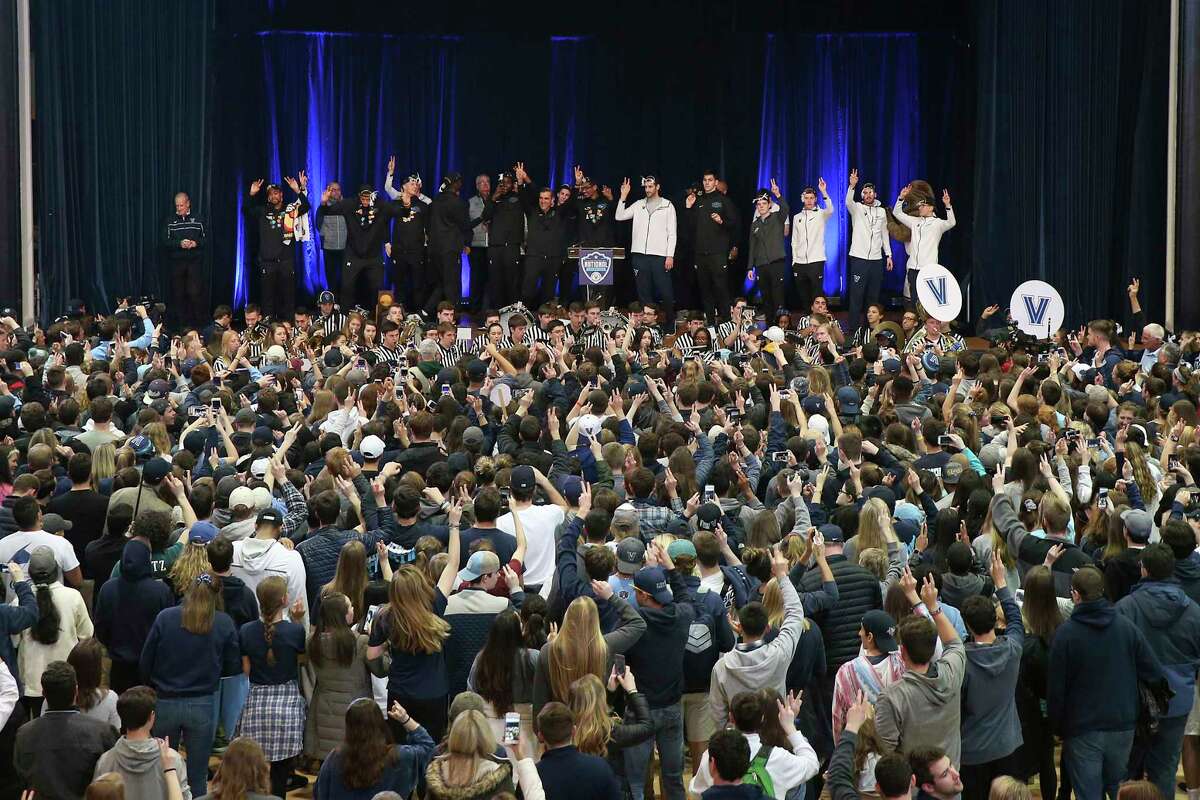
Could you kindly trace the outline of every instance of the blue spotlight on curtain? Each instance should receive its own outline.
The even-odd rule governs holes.
[[[573,168],[580,160],[575,150],[577,127],[581,122],[582,111],[587,107],[586,81],[579,79],[579,62],[586,43],[586,37],[551,37],[551,57],[549,101],[549,166],[547,183],[552,188],[557,184],[574,184]]]
[[[876,183],[881,203],[891,204],[904,183],[923,176],[924,160],[920,145],[918,36],[910,34],[781,35],[766,36],[758,185],[768,187],[771,178],[777,178],[789,204],[798,209],[801,190],[824,177],[835,209],[824,233],[827,257],[823,288],[830,294],[845,291],[849,231],[844,199],[850,169],[857,168],[862,181]],[[885,288],[899,290],[903,287],[904,253],[902,244],[893,241],[895,270],[884,277]]]

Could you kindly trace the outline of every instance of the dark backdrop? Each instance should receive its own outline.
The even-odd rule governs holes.
[[[20,309],[20,238],[18,122],[17,17],[15,1],[0,5],[0,109],[4,110],[0,115],[0,186],[5,188],[0,193],[0,286],[9,287],[8,291],[0,292],[0,304]]]
[[[1177,171],[1176,256],[1178,267],[1175,290],[1176,329],[1200,327],[1200,243],[1200,197],[1194,189],[1200,182],[1200,2],[1191,1],[1180,3],[1180,36],[1181,46],[1179,72],[1180,79],[1178,115],[1179,125],[1179,142],[1177,154]]]
[[[977,10],[978,118],[977,123],[973,269],[978,290],[971,297],[975,309],[992,301],[1005,306],[1015,286],[1034,277],[1051,283],[1063,294],[1068,323],[1108,314],[1127,317],[1125,289],[1131,277],[1142,278],[1142,300],[1150,319],[1161,319],[1165,254],[1165,186],[1169,33],[1169,4],[1126,0],[1097,0],[1016,4],[1000,0],[982,0],[972,4]]]
[[[175,189],[188,189],[213,225],[212,302],[254,295],[254,286],[234,283],[251,247],[236,221],[248,180],[310,169],[315,192],[327,178],[381,185],[387,154],[397,153],[400,170],[419,169],[432,189],[441,170],[494,171],[522,158],[537,181],[560,180],[574,161],[608,184],[653,169],[675,197],[703,166],[716,165],[741,201],[769,176],[779,177],[790,201],[821,174],[838,204],[850,165],[877,182],[887,203],[904,180],[922,177],[953,192],[960,227],[947,236],[943,260],[974,284],[970,303],[1004,302],[1017,282],[1041,276],[1061,288],[1072,321],[1102,313],[1122,314],[1126,278],[1141,275],[1149,313],[1161,314],[1167,21],[1163,5],[1114,0],[1012,6],[999,0],[913,4],[721,3],[616,2],[603,6],[529,3],[513,9],[485,3],[410,4],[381,15],[379,8],[302,0],[248,0],[238,3],[118,0],[99,9],[87,0],[64,0],[35,7],[39,178],[37,211],[44,310],[51,314],[75,294],[101,306],[132,289],[161,289],[157,230]],[[323,272],[314,254],[304,271],[310,289],[319,286]]]

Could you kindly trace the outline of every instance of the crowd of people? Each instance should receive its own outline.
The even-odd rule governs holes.
[[[317,311],[218,307],[203,327],[168,328],[165,307],[124,302],[112,315],[72,314],[43,329],[0,315],[0,556],[5,600],[0,613],[0,797],[277,798],[310,782],[316,798],[557,799],[903,797],[1026,798],[1035,779],[1043,798],[1173,797],[1181,758],[1189,798],[1200,797],[1200,585],[1196,333],[1170,337],[1142,314],[1135,281],[1124,326],[1102,318],[1042,341],[1023,336],[992,306],[973,329],[955,328],[909,308],[897,323],[872,303],[860,324],[842,325],[816,288],[803,317],[758,315],[737,297],[718,316],[689,311],[683,324],[653,301],[611,311],[594,302],[481,313],[478,326],[462,329],[454,302],[440,299],[429,317],[394,303],[364,309],[322,292]],[[631,213],[660,216],[647,182],[647,201]],[[702,214],[728,213],[701,195]],[[881,230],[868,201],[862,224]]]

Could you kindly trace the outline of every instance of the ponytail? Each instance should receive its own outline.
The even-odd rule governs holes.
[[[53,645],[59,640],[60,634],[61,613],[53,601],[49,583],[38,583],[36,587],[36,597],[38,608],[38,620],[31,633],[34,640],[45,645]]]
[[[273,637],[280,612],[287,607],[287,584],[284,578],[277,576],[268,578],[258,585],[256,593],[260,610],[260,619],[263,625],[263,634],[267,649],[266,660],[268,665],[274,666],[276,662],[273,646]]]

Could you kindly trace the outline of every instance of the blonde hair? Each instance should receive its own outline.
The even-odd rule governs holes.
[[[887,573],[889,565],[889,559],[885,550],[872,547],[864,550],[858,553],[858,564],[877,577],[878,580],[883,581],[887,579]]]
[[[117,772],[108,772],[99,776],[86,787],[84,798],[88,800],[124,800],[125,794],[125,787],[122,775]]]
[[[98,491],[101,480],[114,477],[116,473],[116,449],[113,443],[109,442],[97,446],[92,454],[92,467],[90,483],[92,489]]]
[[[559,635],[548,645],[546,657],[551,699],[566,703],[569,697],[571,684],[584,675],[593,674],[602,680],[607,669],[608,649],[601,632],[596,605],[590,597],[580,596],[568,606]]]
[[[1158,493],[1158,488],[1149,469],[1144,448],[1135,442],[1126,442],[1126,457],[1131,468],[1133,478],[1146,502],[1150,502]]]
[[[767,613],[769,627],[778,629],[782,624],[785,614],[782,595],[778,581],[773,580],[767,583],[761,598],[762,605]]]
[[[569,707],[575,720],[574,743],[579,751],[603,757],[607,756],[607,748],[611,738],[614,719],[609,709],[605,684],[597,675],[587,674],[572,683],[569,692]]]
[[[854,539],[856,546],[856,558],[861,565],[861,555],[864,550],[875,548],[887,552],[889,543],[898,542],[886,503],[880,498],[872,497],[865,502],[859,516],[858,532]]]
[[[145,426],[141,433],[148,438],[154,446],[157,455],[170,455],[171,451],[171,441],[164,424],[160,422],[154,422]]]
[[[497,743],[489,723],[482,713],[476,710],[469,710],[459,714],[452,723],[447,741],[446,754],[439,759],[447,765],[445,778],[448,786],[464,786],[474,782],[476,770],[480,761],[490,759],[497,747]]]
[[[172,566],[170,572],[170,580],[179,595],[183,595],[200,575],[212,571],[205,544],[189,542]]]
[[[1004,775],[996,778],[992,781],[988,797],[989,800],[1032,800],[1032,792],[1026,784],[1010,776]]]
[[[450,625],[432,610],[434,595],[433,586],[418,567],[408,564],[396,571],[389,587],[388,611],[390,628],[389,643],[392,648],[400,651],[431,654],[441,651],[445,640],[450,634]]]

